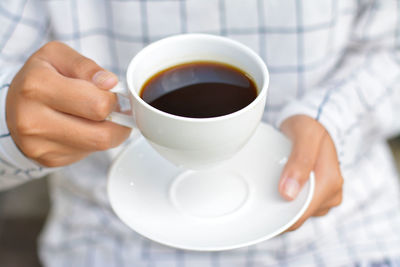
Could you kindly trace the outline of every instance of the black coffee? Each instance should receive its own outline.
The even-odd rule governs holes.
[[[240,70],[232,66],[213,62],[194,62],[171,67],[156,74],[145,83],[140,93],[140,97],[152,106],[162,111],[175,115],[193,118],[204,118],[215,117],[229,114],[239,110],[250,104],[257,97],[257,90],[255,84],[250,77]]]

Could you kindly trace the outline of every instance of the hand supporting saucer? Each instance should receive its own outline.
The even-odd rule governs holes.
[[[130,145],[117,159],[112,166],[109,173],[108,192],[111,205],[118,216],[131,228],[142,235],[162,244],[183,249],[206,251],[214,251],[232,249],[254,244],[274,237],[288,228],[300,218],[311,201],[314,188],[314,177],[312,176],[294,201],[288,202],[279,195],[278,188],[279,177],[285,161],[290,152],[290,142],[280,133],[268,125],[261,123],[253,137],[240,152],[231,159],[212,169],[204,171],[186,171],[176,167],[164,159],[142,138]]]

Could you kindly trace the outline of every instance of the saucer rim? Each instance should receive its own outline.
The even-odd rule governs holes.
[[[118,218],[128,227],[143,237],[158,243],[169,247],[183,250],[203,252],[224,251],[242,248],[256,244],[265,241],[281,234],[291,226],[302,216],[309,206],[314,195],[315,185],[315,176],[313,171],[311,172],[308,180],[305,185],[309,184],[306,200],[305,201],[301,208],[291,220],[284,225],[269,234],[250,241],[238,244],[226,246],[218,246],[202,247],[178,244],[173,243],[160,240],[152,236],[152,234],[145,234],[140,230],[134,229],[116,209],[115,204],[112,200],[111,191],[110,193],[111,174],[114,170],[119,162],[124,158],[124,154],[128,153],[131,147],[136,145],[139,142],[146,142],[145,138],[141,135],[139,135],[136,140],[129,143],[114,159],[107,173],[107,195],[111,208]],[[260,123],[260,125],[269,126],[267,123]],[[180,168],[175,166],[178,170]]]

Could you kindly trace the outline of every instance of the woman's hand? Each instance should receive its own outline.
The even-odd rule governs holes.
[[[297,115],[289,118],[284,121],[281,126],[282,132],[288,136],[293,142],[292,152],[283,170],[279,185],[279,191],[284,198],[288,200],[294,200],[304,184],[309,178],[311,170],[315,172],[315,191],[311,202],[308,208],[303,215],[288,231],[297,230],[310,216],[322,216],[328,213],[330,209],[340,204],[342,200],[342,192],[343,180],[340,170],[336,150],[333,141],[323,126],[318,122],[310,117],[303,115]]]
[[[117,104],[116,95],[108,91],[119,81],[115,75],[103,69],[90,59],[84,57],[68,46],[58,42],[50,42],[44,46],[31,56],[14,78],[9,88],[6,103],[7,124],[11,135],[16,144],[25,155],[43,165],[50,167],[63,166],[77,161],[85,157],[92,152],[112,148],[123,142],[130,135],[130,129],[104,120]]]

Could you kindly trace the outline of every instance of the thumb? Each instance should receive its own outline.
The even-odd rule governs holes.
[[[292,150],[288,160],[282,172],[278,188],[281,195],[288,200],[294,200],[297,196],[303,186],[308,179],[317,159],[321,141],[325,131],[321,124],[309,117],[302,115],[298,115],[289,118],[283,122],[281,129],[292,141]]]
[[[92,60],[84,56],[65,44],[55,41],[53,41],[48,43],[38,51],[38,55],[53,66],[58,72],[67,77],[81,79],[89,81],[95,84],[99,89],[110,89],[119,81],[116,75],[102,68]]]

